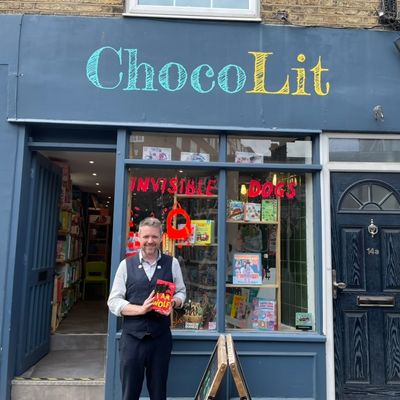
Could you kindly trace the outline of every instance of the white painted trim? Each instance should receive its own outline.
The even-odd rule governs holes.
[[[330,171],[338,171],[361,172],[400,172],[400,163],[387,163],[379,162],[381,163],[363,162],[354,162],[354,163],[346,161],[347,162],[328,162],[327,165]]]
[[[330,176],[331,172],[343,171],[352,172],[400,172],[400,163],[336,162],[329,162],[329,139],[334,138],[346,138],[377,139],[376,134],[349,133],[322,133],[320,137],[320,155],[321,163],[323,167],[321,173],[321,212],[322,234],[323,289],[323,308],[324,312],[323,325],[323,331],[326,336],[326,392],[327,400],[335,400],[335,371],[334,356],[333,313],[332,288],[332,276],[331,233],[331,217]],[[400,140],[400,134],[379,134],[379,139],[383,139]]]
[[[323,308],[324,312],[323,325],[323,332],[326,336],[326,395],[327,400],[335,400],[335,380],[334,357],[333,317],[332,291],[331,245],[331,238],[330,199],[330,171],[327,165],[329,153],[329,141],[327,136],[323,134],[320,137],[320,155],[321,163],[323,167],[321,173],[321,196],[322,250],[322,260],[323,264],[322,275]]]
[[[260,14],[260,2],[257,0],[250,0],[249,4],[249,8],[245,9],[225,8],[191,7],[182,7],[171,5],[172,6],[142,5],[138,4],[139,0],[126,0],[126,3],[124,16],[164,17],[169,18],[217,19],[222,20],[240,20],[261,21]]]

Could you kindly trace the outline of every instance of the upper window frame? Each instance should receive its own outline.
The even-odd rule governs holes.
[[[125,0],[125,11],[123,15],[128,16],[153,17],[176,18],[201,19],[227,20],[246,21],[261,21],[260,12],[260,0],[249,0],[249,8],[245,10],[243,9],[216,8],[196,7],[161,6],[139,5],[139,0]]]

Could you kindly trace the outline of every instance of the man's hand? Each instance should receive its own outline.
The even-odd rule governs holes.
[[[148,298],[146,299],[142,305],[127,304],[121,311],[121,315],[126,316],[132,316],[143,315],[147,313],[152,310],[152,304],[154,300],[154,289],[150,294]]]
[[[145,314],[152,310],[152,306],[154,299],[155,291],[153,290],[150,294],[148,298],[146,299],[141,307],[142,307],[142,314]]]
[[[179,308],[181,305],[181,300],[178,298],[174,298],[173,300],[172,298],[171,305],[168,315],[172,312],[174,308]]]

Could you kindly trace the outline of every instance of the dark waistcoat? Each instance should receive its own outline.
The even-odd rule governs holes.
[[[138,255],[126,258],[127,267],[126,298],[131,304],[142,305],[145,300],[150,294],[155,287],[157,279],[173,282],[172,269],[172,257],[164,254],[163,253],[159,261],[158,259],[156,270],[150,282],[140,262]],[[123,332],[127,333],[139,338],[143,338],[146,334],[150,334],[155,337],[160,335],[170,328],[170,316],[166,316],[153,311],[151,311],[144,315],[132,316],[124,316],[123,325]]]

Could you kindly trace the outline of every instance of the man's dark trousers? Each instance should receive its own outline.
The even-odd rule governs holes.
[[[122,332],[120,343],[120,360],[121,378],[123,395],[122,400],[139,400],[145,373],[150,400],[166,400],[166,389],[169,365],[172,347],[172,339],[170,329],[160,335],[155,337],[147,335],[140,339],[130,334],[125,334]]]

